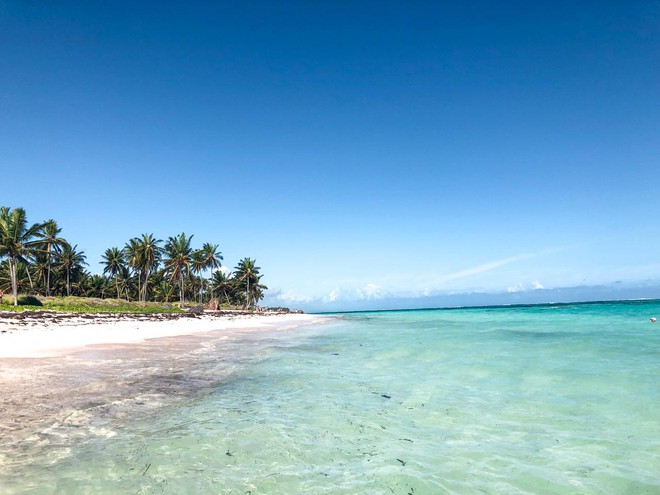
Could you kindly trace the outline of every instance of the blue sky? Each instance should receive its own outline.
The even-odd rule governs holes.
[[[207,241],[219,244],[229,268],[245,255],[256,259],[271,290],[265,303],[324,310],[440,304],[438,297],[492,293],[534,297],[567,287],[624,286],[638,297],[660,297],[660,4],[656,2],[130,2],[0,2],[0,205],[25,207],[32,222],[55,217],[67,238],[86,252],[91,271],[99,271],[102,251],[146,232],[163,238],[185,231],[200,245]]]

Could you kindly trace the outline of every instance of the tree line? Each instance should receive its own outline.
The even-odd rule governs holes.
[[[193,235],[179,234],[164,241],[148,234],[132,238],[122,247],[109,247],[102,256],[103,274],[93,274],[88,271],[85,253],[61,236],[61,229],[54,219],[30,225],[24,208],[0,207],[0,290],[12,293],[16,306],[19,293],[47,296],[78,296],[164,302],[180,301],[182,308],[187,300],[203,304],[215,298],[220,304],[252,308],[263,298],[267,287],[261,283],[260,267],[250,257],[241,259],[232,272],[220,270],[223,257],[217,244],[204,243],[201,248],[192,248]]]

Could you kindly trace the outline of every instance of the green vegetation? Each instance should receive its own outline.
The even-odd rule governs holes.
[[[204,243],[200,249],[193,248],[192,237],[184,233],[170,237],[164,242],[150,234],[132,238],[122,247],[109,247],[102,256],[102,274],[94,274],[87,271],[86,254],[61,236],[62,230],[54,219],[29,225],[24,208],[1,207],[0,212],[0,291],[5,292],[1,308],[13,307],[48,309],[59,311],[110,311],[123,312],[178,311],[186,306],[186,301],[196,304],[206,304],[214,298],[218,307],[253,309],[262,298],[267,287],[261,283],[260,269],[252,258],[242,258],[233,270],[221,270],[223,257],[217,244]],[[173,301],[178,301],[177,307],[172,306]]]
[[[124,300],[92,298],[73,296],[66,297],[44,296],[19,296],[18,300],[19,306],[14,306],[13,301],[4,300],[0,305],[0,310],[20,312],[26,310],[47,310],[72,313],[159,313],[169,312],[174,313],[181,312],[178,303],[165,303],[133,301],[129,302]]]

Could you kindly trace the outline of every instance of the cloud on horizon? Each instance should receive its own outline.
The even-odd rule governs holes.
[[[279,293],[274,297],[278,304],[271,304],[272,296],[264,299],[264,306],[283,305],[312,312],[366,311],[373,310],[433,308],[447,307],[553,303],[604,300],[629,299],[649,299],[660,298],[660,280],[648,280],[643,282],[633,283],[623,283],[619,281],[600,285],[584,285],[568,287],[545,288],[538,282],[526,287],[518,286],[499,291],[446,291],[429,294],[425,293],[394,294],[381,292],[375,287],[371,287],[370,298],[365,292],[358,290],[347,292],[332,291],[326,296],[314,298],[298,297],[294,300],[286,300],[286,293]],[[360,293],[363,297],[356,297]]]

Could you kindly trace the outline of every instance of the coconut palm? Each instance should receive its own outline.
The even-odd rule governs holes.
[[[215,293],[216,291],[219,295],[224,295],[226,301],[229,306],[231,304],[230,300],[229,295],[232,291],[233,287],[232,281],[228,275],[220,270],[216,270],[213,274],[211,278],[211,290]]]
[[[18,290],[16,268],[19,262],[23,263],[27,265],[28,259],[35,251],[38,247],[42,233],[42,224],[36,223],[28,227],[26,212],[23,208],[19,208],[11,209],[3,206],[0,210],[0,258],[6,257],[8,261],[14,305],[18,305]]]
[[[169,237],[164,247],[164,257],[163,261],[164,267],[164,272],[168,274],[171,281],[176,281],[179,287],[180,299],[182,309],[185,303],[184,286],[185,278],[190,275],[193,262],[193,250],[191,247],[191,241],[193,236],[187,237],[183,232],[180,236]]]
[[[86,257],[82,251],[78,252],[77,249],[77,245],[71,246],[68,242],[64,242],[61,247],[61,251],[57,254],[58,264],[66,273],[66,290],[67,296],[71,296],[71,274],[76,270],[80,269],[85,265],[87,265],[86,261]]]
[[[175,298],[176,291],[176,287],[169,282],[169,281],[165,279],[161,279],[160,282],[155,284],[154,294],[157,300],[163,302],[172,302]]]
[[[71,281],[71,294],[75,296],[84,296],[88,290],[91,278],[91,274],[83,269],[75,269],[72,274]]]
[[[115,280],[117,295],[118,300],[120,297],[119,276],[125,267],[123,254],[117,247],[107,248],[102,258],[105,260],[100,263],[105,265],[105,267],[102,274],[109,274],[109,276]]]
[[[62,229],[58,227],[57,223],[54,219],[50,219],[43,223],[42,238],[42,246],[46,254],[46,283],[45,292],[46,296],[50,296],[50,281],[51,277],[52,255],[54,249],[57,253],[65,239],[58,237]]]
[[[192,275],[190,281],[192,286],[192,290],[193,294],[197,293],[198,302],[201,302],[203,292],[204,288],[204,280],[201,274],[205,267],[206,266],[202,251],[198,250],[192,253],[192,259],[191,270],[193,274],[197,274],[197,276]]]
[[[112,290],[110,283],[107,277],[102,275],[94,274],[87,280],[86,293],[87,297],[96,297],[105,298],[107,295],[109,290]]]
[[[48,276],[49,266],[47,261],[47,257],[45,252],[37,252],[31,262],[32,268],[32,273],[34,278],[34,282],[38,290],[44,294],[47,294],[46,287]]]
[[[18,294],[28,292],[31,287],[27,272],[27,265],[19,261],[16,265],[15,270],[15,274]],[[8,295],[12,289],[11,277],[8,260],[0,263],[0,290],[2,290]]]
[[[125,265],[133,270],[133,273],[137,275],[138,283],[138,294],[140,291],[141,280],[140,273],[140,268],[139,239],[137,238],[133,238],[128,241],[123,250]]]
[[[160,246],[162,240],[154,238],[153,234],[143,234],[141,239],[138,240],[139,265],[141,268],[144,275],[144,284],[142,287],[141,301],[146,301],[147,297],[149,276],[152,271],[157,268],[163,250]]]
[[[220,262],[223,258],[222,253],[218,250],[219,246],[209,243],[204,243],[201,249],[199,250],[206,269],[214,270],[215,269],[220,268],[221,264]]]
[[[261,277],[260,277],[259,272],[260,268],[255,265],[256,261],[248,257],[241,259],[235,269],[234,275],[241,288],[245,287],[245,306],[247,310],[253,306],[253,292],[254,286],[258,284]]]
[[[224,259],[218,249],[218,245],[214,245],[210,243],[205,243],[202,248],[193,252],[192,271],[198,275],[198,280],[193,280],[193,285],[198,284],[198,290],[199,302],[201,302],[204,291],[205,281],[201,273],[208,269],[218,269],[221,265],[220,260]]]
[[[262,277],[259,276],[256,283],[252,286],[251,298],[251,302],[253,305],[264,298],[265,294],[264,291],[268,289],[268,287],[260,283]]]
[[[129,267],[125,265],[123,265],[116,276],[116,280],[119,288],[119,292],[125,295],[125,300],[130,301],[131,299],[131,293],[135,290],[134,279],[131,275]]]

